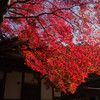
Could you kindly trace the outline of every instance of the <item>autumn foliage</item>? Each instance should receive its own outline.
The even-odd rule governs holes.
[[[2,29],[2,34],[5,39],[9,38],[10,39],[16,37],[18,37],[19,41],[22,43],[19,47],[20,49],[19,53],[25,57],[25,63],[34,70],[36,70],[41,73],[44,77],[45,76],[52,82],[53,86],[54,86],[64,92],[69,91],[73,94],[75,92],[77,87],[82,83],[80,82],[85,82],[85,78],[88,78],[88,73],[91,73],[96,72],[99,76],[100,72],[100,1],[98,0],[12,0],[5,18],[2,24],[1,31]]]

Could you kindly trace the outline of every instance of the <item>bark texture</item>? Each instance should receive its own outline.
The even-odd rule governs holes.
[[[0,30],[1,28],[1,27],[5,13],[7,12],[7,9],[9,5],[10,0],[0,0]]]

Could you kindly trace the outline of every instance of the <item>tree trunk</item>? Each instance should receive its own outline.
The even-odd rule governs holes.
[[[1,27],[3,20],[4,16],[7,11],[7,9],[10,3],[10,0],[0,0],[0,29],[1,31]]]

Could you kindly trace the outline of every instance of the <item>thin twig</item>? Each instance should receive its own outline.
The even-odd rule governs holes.
[[[42,24],[38,18],[37,19],[38,23],[39,22],[46,34],[52,37],[54,37],[52,35],[48,34],[48,33],[45,28]]]

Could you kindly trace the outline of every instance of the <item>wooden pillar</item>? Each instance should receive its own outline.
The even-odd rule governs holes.
[[[42,79],[41,82],[41,100],[53,100],[52,89],[52,87],[48,88],[46,87],[45,83],[45,79]]]
[[[10,72],[6,74],[6,78],[5,87],[4,95],[4,99],[20,99],[21,93],[21,85],[22,77],[22,73],[20,72]]]

